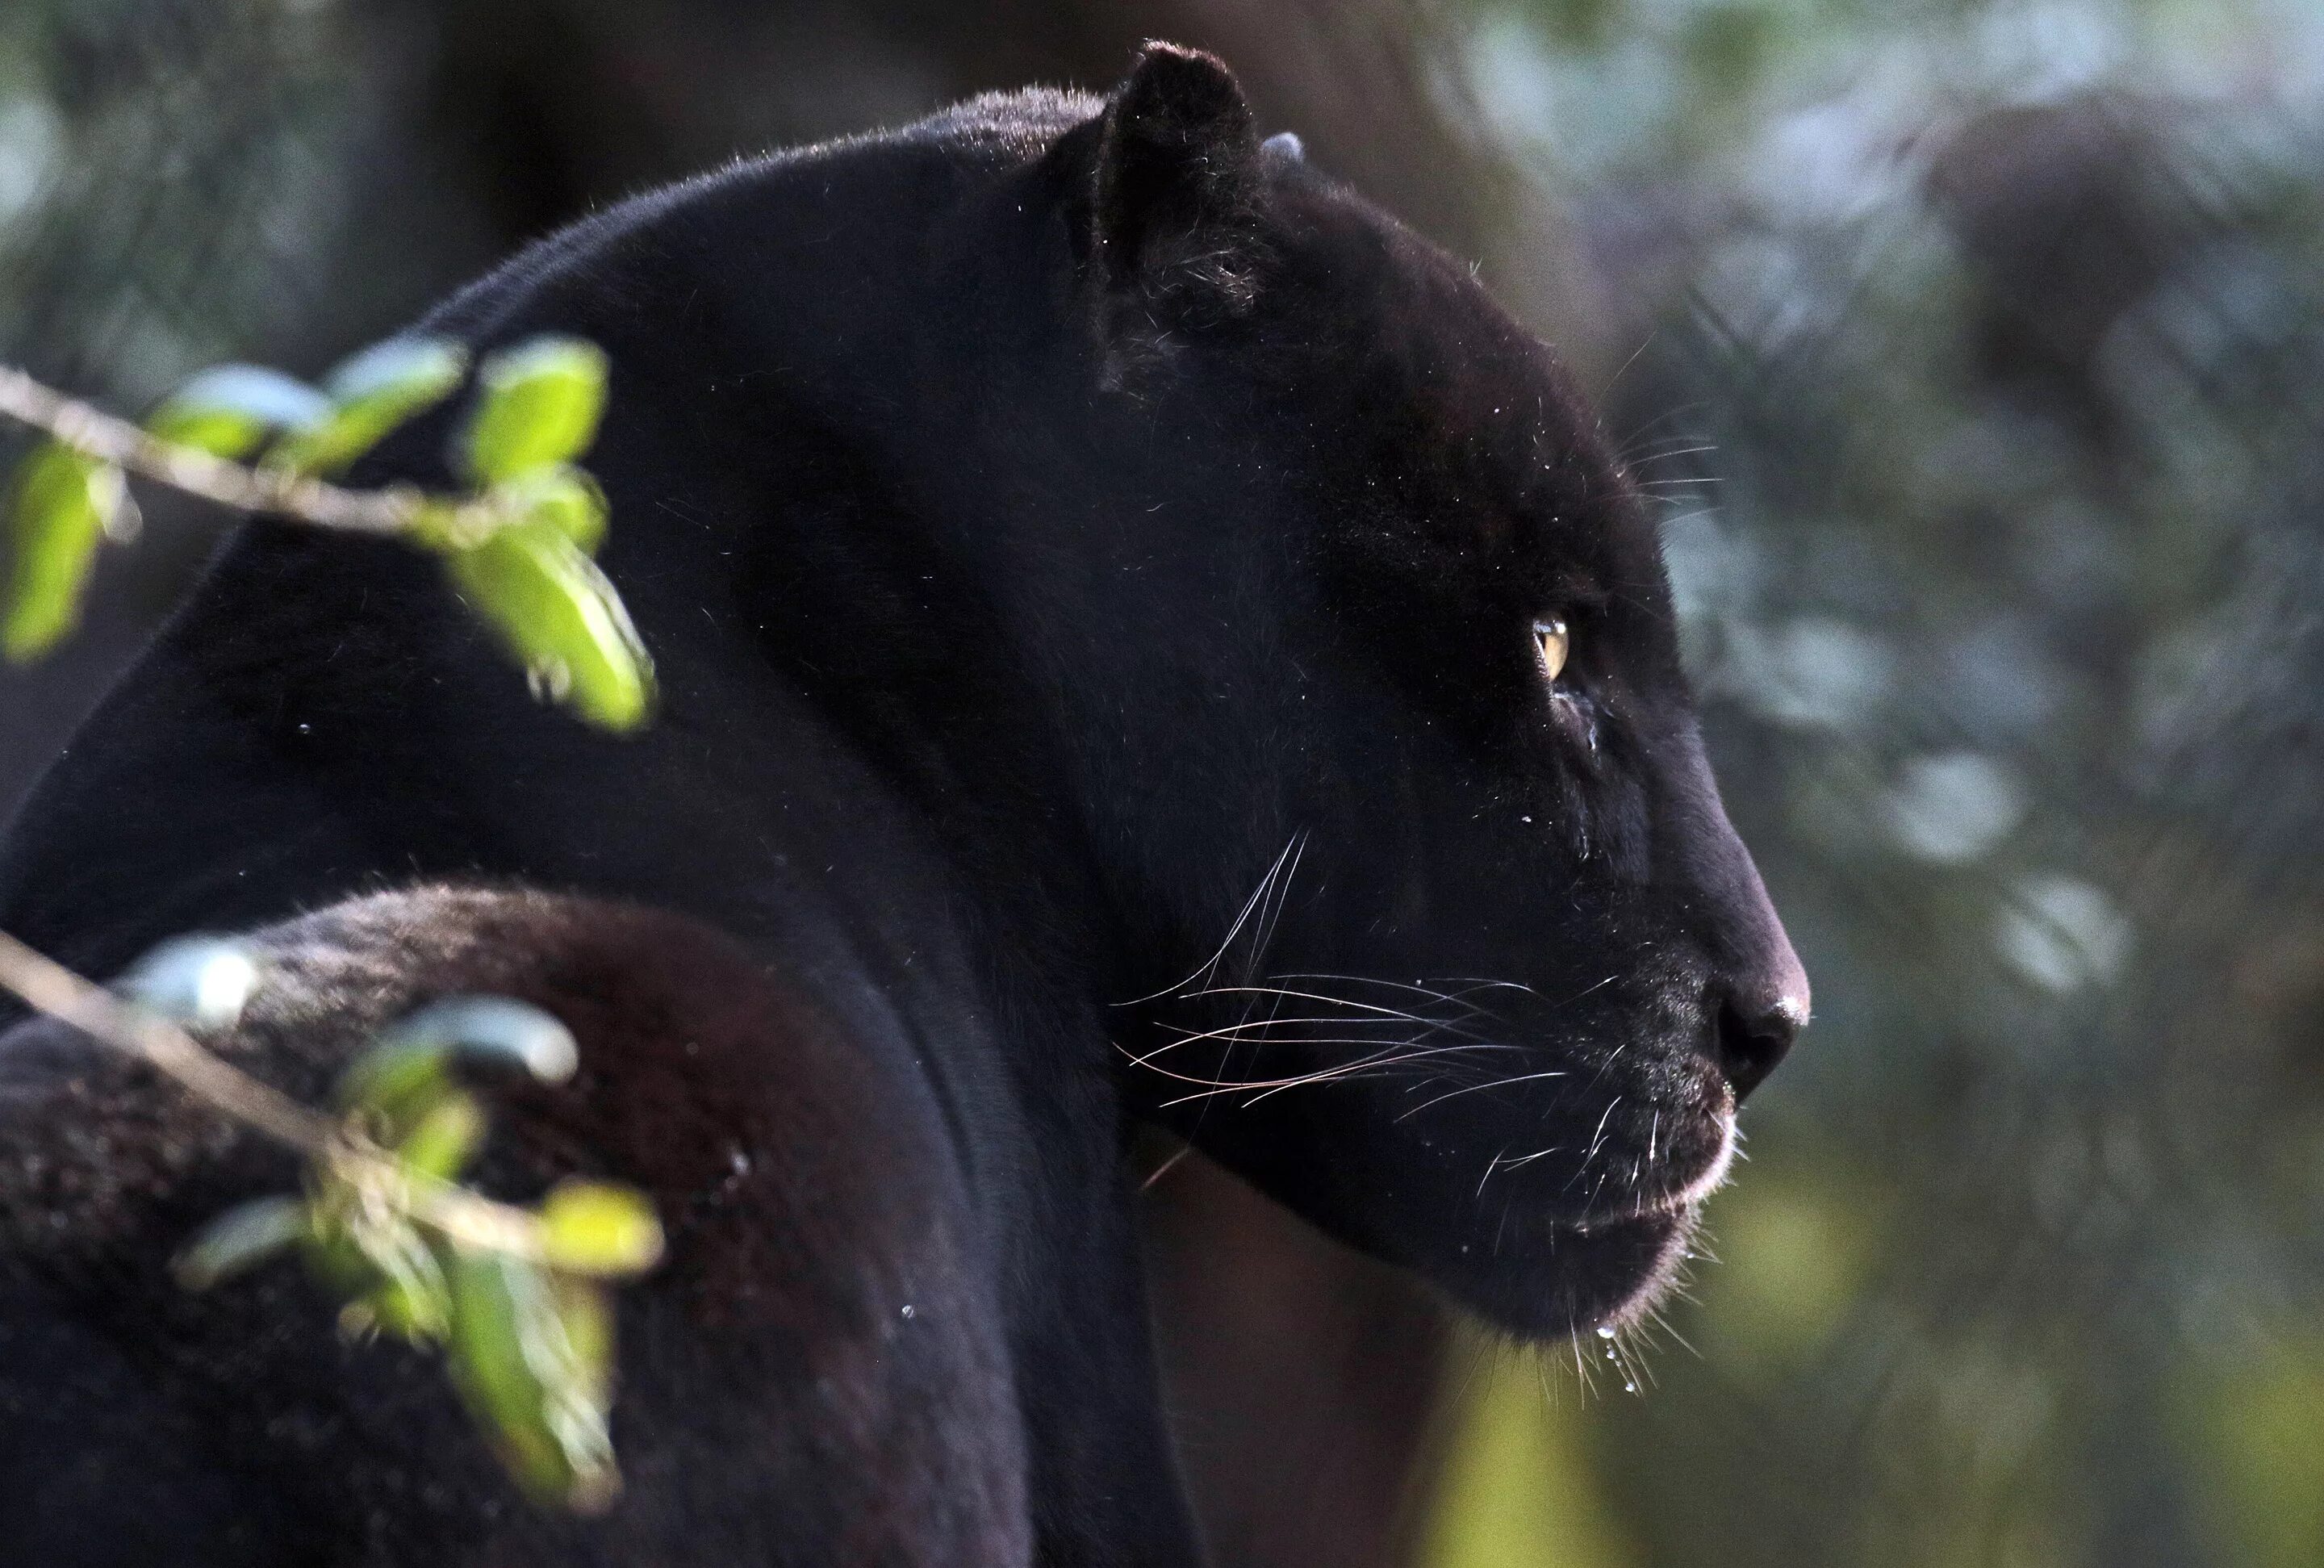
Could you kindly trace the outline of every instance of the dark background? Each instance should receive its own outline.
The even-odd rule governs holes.
[[[904,121],[972,91],[1041,81],[1106,86],[1149,34],[1214,48],[1240,70],[1262,119],[1462,255],[1574,363],[1666,517],[1666,540],[1722,781],[1817,982],[1817,1025],[1747,1118],[1753,1158],[1711,1210],[1711,1250],[1631,1394],[1622,1368],[1444,1335],[1424,1302],[1185,1164],[1155,1186],[1166,1322],[1189,1463],[1228,1560],[1437,1565],[2324,1563],[2324,9],[2309,1],[1531,0],[1409,6],[1394,0],[742,4],[736,0],[10,0],[0,11],[0,355],[131,411],[202,364],[244,357],[312,374],[530,236],[622,194],[742,152]],[[107,554],[87,630],[42,667],[0,673],[0,805],[14,798],[199,563],[217,520],[155,500],[142,543]],[[1448,1463],[1404,1471],[1409,1431]]]

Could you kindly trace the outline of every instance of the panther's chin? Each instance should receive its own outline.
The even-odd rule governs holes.
[[[1504,1331],[1529,1340],[1553,1339],[1603,1326],[1621,1326],[1648,1312],[1676,1277],[1698,1222],[1698,1204],[1587,1226],[1549,1226],[1526,1244],[1530,1261],[1514,1266],[1507,1254],[1474,1268],[1459,1268],[1443,1282],[1461,1304]]]
[[[1725,1180],[1736,1151],[1731,1112],[1724,1116],[1716,1155],[1699,1170],[1674,1184],[1664,1194],[1613,1214],[1575,1217],[1504,1215],[1492,1249],[1480,1260],[1475,1247],[1465,1248],[1443,1284],[1462,1304],[1503,1330],[1528,1339],[1550,1339],[1607,1326],[1621,1327],[1649,1312],[1679,1275],[1705,1201]]]

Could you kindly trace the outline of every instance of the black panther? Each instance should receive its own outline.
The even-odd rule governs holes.
[[[1200,1554],[1159,1418],[1120,1152],[1131,1125],[1169,1129],[1302,1215],[1517,1335],[1549,1337],[1627,1322],[1665,1283],[1730,1153],[1736,1110],[1805,1021],[1807,982],[1712,784],[1684,682],[1654,529],[1558,364],[1453,261],[1257,131],[1234,78],[1208,56],[1154,44],[1110,97],[1039,91],[981,98],[901,131],[748,162],[624,204],[533,247],[421,323],[483,348],[550,329],[601,343],[615,380],[595,468],[616,518],[604,561],[658,659],[662,707],[642,735],[613,739],[534,705],[425,559],[396,549],[251,522],[44,780],[0,846],[0,926],[96,974],[179,931],[258,928],[276,976],[226,1051],[310,1094],[366,1025],[437,995],[485,989],[540,1001],[574,1024],[586,1071],[557,1093],[509,1093],[493,1182],[519,1197],[576,1168],[640,1183],[670,1222],[669,1264],[625,1294],[616,1431],[629,1490],[603,1520],[552,1518],[515,1499],[436,1384],[392,1348],[343,1346],[296,1273],[192,1298],[166,1283],[166,1254],[206,1214],[286,1178],[273,1158],[41,1023],[0,1047],[0,1542],[40,1563],[1195,1563]],[[442,477],[443,422],[407,429],[366,477]]]

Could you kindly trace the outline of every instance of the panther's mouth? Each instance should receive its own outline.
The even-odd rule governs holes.
[[[1638,1173],[1648,1184],[1600,1208],[1560,1212],[1555,1204],[1514,1205],[1496,1220],[1490,1249],[1465,1248],[1446,1283],[1461,1299],[1496,1324],[1526,1338],[1543,1339],[1629,1324],[1648,1314],[1676,1277],[1686,1258],[1704,1203],[1728,1179],[1738,1143],[1733,1107],[1727,1104],[1716,1111],[1716,1149],[1706,1158],[1686,1161],[1687,1168]]]
[[[1684,1259],[1699,1217],[1699,1206],[1682,1206],[1589,1224],[1545,1222],[1504,1247],[1503,1255],[1481,1267],[1458,1267],[1443,1283],[1469,1309],[1520,1337],[1540,1341],[1609,1326],[1619,1328],[1646,1314],[1674,1279]],[[1522,1263],[1510,1256],[1522,1250]]]
[[[1735,1111],[1729,1105],[1707,1119],[1717,1130],[1715,1150],[1707,1160],[1693,1162],[1697,1167],[1691,1176],[1671,1171],[1655,1173],[1664,1178],[1659,1190],[1632,1192],[1621,1203],[1621,1206],[1606,1214],[1586,1213],[1568,1227],[1582,1235],[1612,1223],[1692,1213],[1726,1183],[1738,1153],[1739,1136]]]

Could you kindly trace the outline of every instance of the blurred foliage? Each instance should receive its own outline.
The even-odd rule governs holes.
[[[125,426],[95,429],[81,410],[0,411],[53,432],[23,464],[7,516],[11,567],[0,601],[0,650],[19,662],[44,655],[78,624],[80,599],[103,538],[134,538],[124,467],[221,505],[243,504],[242,490],[264,491],[251,509],[321,527],[342,527],[332,508],[385,507],[385,531],[441,556],[452,581],[524,667],[537,694],[564,703],[600,728],[626,732],[645,722],[652,698],[651,664],[616,592],[591,558],[607,530],[606,500],[592,477],[572,464],[593,441],[604,410],[609,368],[604,353],[587,342],[551,335],[495,352],[479,366],[475,403],[455,443],[451,465],[471,487],[466,493],[427,496],[402,485],[371,497],[317,489],[307,482],[338,474],[401,424],[450,396],[466,376],[466,351],[448,340],[394,339],[365,350],[325,376],[320,392],[270,369],[235,364],[202,371],[163,400],[139,433]],[[217,460],[209,470],[186,465],[189,455]]]
[[[344,1301],[339,1327],[351,1339],[383,1333],[443,1351],[455,1388],[514,1479],[534,1498],[586,1513],[603,1509],[620,1489],[609,1427],[614,1370],[611,1300],[601,1281],[637,1276],[659,1261],[663,1233],[647,1200],[630,1188],[574,1178],[558,1184],[530,1213],[488,1203],[459,1184],[484,1141],[486,1112],[455,1068],[495,1067],[550,1084],[569,1078],[578,1062],[573,1036],[549,1014],[503,997],[459,997],[434,1002],[385,1030],[344,1070],[337,1092],[337,1129],[311,1148],[305,1192],[249,1200],[211,1221],[178,1257],[175,1272],[188,1289],[209,1289],[297,1249],[319,1284]],[[168,944],[143,960],[122,983],[129,998],[188,1027],[204,1031],[230,1027],[264,981],[263,963],[231,941],[193,936]]]
[[[2265,1342],[2231,1359],[2200,1347],[2179,1370],[2185,1407],[2178,1413],[2189,1457],[2202,1482],[2200,1505],[2217,1538],[2234,1552],[2233,1561],[2257,1568],[2305,1568],[2324,1560],[2324,1447],[2315,1441],[2319,1411],[2324,1411],[2324,1328],[2312,1319],[2279,1325]]]
[[[1648,1397],[1608,1397],[1592,1463],[1652,1563],[2150,1563],[2323,1562],[2314,1324],[2324,1320],[2324,12],[2260,5],[1572,3],[1477,12],[1469,88],[1534,194],[1576,228],[1613,336],[1600,388],[1609,427],[1657,506],[1722,786],[1815,977],[1818,1024],[1746,1118],[1760,1156],[1711,1206],[1707,1265]]]
[[[1563,1568],[1629,1568],[1640,1560],[1609,1512],[1591,1473],[1584,1434],[1587,1414],[1568,1373],[1550,1369],[1548,1351],[1513,1347],[1472,1332],[1457,1342],[1451,1360],[1453,1442],[1431,1508],[1429,1530],[1420,1547],[1424,1561],[1447,1568],[1498,1568],[1503,1564],[1556,1564]]]
[[[80,599],[101,540],[124,514],[127,486],[120,470],[52,440],[33,450],[14,480],[9,524],[11,556],[5,600],[0,600],[0,652],[19,662],[39,655],[64,638],[78,622]]]
[[[405,422],[449,398],[466,378],[466,350],[447,341],[411,338],[375,345],[326,375],[319,391],[277,372],[240,364],[209,368],[168,394],[140,428],[39,396],[6,412],[49,432],[14,477],[7,518],[10,566],[0,600],[0,650],[18,662],[42,655],[71,632],[101,540],[134,537],[124,469],[220,504],[272,485],[267,512],[318,527],[333,526],[331,505],[386,507],[395,536],[441,557],[453,583],[524,665],[537,691],[609,730],[632,730],[648,716],[652,669],[616,593],[590,558],[607,526],[604,493],[574,463],[595,439],[610,367],[593,344],[544,336],[486,356],[451,457],[467,493],[429,496],[406,487],[370,495],[318,488]],[[304,1194],[251,1199],[213,1221],[177,1261],[188,1288],[206,1289],[297,1247],[319,1281],[343,1299],[342,1331],[441,1347],[460,1397],[513,1478],[533,1497],[586,1513],[603,1509],[620,1488],[609,1428],[614,1346],[610,1301],[597,1280],[641,1274],[659,1261],[662,1232],[646,1201],[628,1188],[568,1179],[528,1215],[487,1204],[458,1185],[486,1133],[484,1106],[453,1075],[456,1061],[498,1061],[550,1083],[576,1067],[574,1039],[556,1019],[504,998],[465,998],[433,1004],[383,1034],[340,1079],[337,1130],[303,1146],[310,1164]],[[233,943],[189,937],[152,954],[124,982],[131,997],[191,1028],[228,1028],[263,978],[259,962]],[[451,1222],[477,1213],[496,1222],[478,1229]]]

